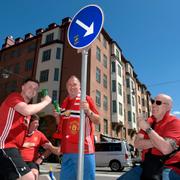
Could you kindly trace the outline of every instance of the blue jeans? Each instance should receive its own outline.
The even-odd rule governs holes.
[[[140,180],[141,172],[142,174],[142,168],[139,166],[137,166],[133,168],[132,169],[125,173],[116,180]],[[180,180],[180,175],[179,175],[174,171],[171,169],[168,168],[164,169],[162,174],[163,178],[163,180]]]
[[[75,180],[77,179],[78,161],[78,154],[63,154],[62,161],[61,169],[60,174],[60,180]],[[85,154],[84,157],[84,175],[83,179],[86,180],[95,180],[95,155],[93,154]]]

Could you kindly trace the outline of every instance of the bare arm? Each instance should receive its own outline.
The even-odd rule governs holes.
[[[144,135],[142,134],[138,134],[136,137],[134,144],[137,149],[148,149],[153,147],[153,145],[151,141],[149,140],[151,139],[144,139]]]
[[[81,102],[81,105],[80,105],[83,110],[84,108],[84,111],[90,119],[94,124],[99,124],[100,122],[100,117],[97,113],[96,115],[93,111],[92,112],[87,101],[85,101]]]
[[[31,115],[37,113],[47,106],[49,103],[50,105],[51,99],[49,96],[45,96],[40,103],[34,104],[27,104],[23,102],[18,103],[14,108],[16,111],[25,116]]]
[[[154,147],[164,154],[168,154],[172,152],[174,150],[170,142],[170,141],[167,140],[162,137],[157,133],[153,130],[151,130],[148,134],[149,137],[152,145]],[[150,128],[149,122],[148,124],[147,121],[143,120],[145,119],[141,117],[140,116],[138,120],[139,124],[139,126],[142,130],[146,131],[149,127]]]

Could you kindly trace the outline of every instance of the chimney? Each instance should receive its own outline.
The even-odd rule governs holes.
[[[38,35],[42,33],[43,32],[45,31],[41,28],[40,28],[36,30],[36,35]]]
[[[15,42],[13,38],[13,36],[9,35],[11,36],[6,37],[5,42],[2,46],[2,48],[6,48],[11,46],[15,44]]]
[[[52,23],[48,25],[48,29],[52,29],[58,26],[57,25],[56,23]]]
[[[29,33],[28,33],[26,34],[25,35],[25,40],[29,39],[33,37],[33,34]]]
[[[15,44],[17,44],[23,41],[23,39],[19,37],[15,39]]]
[[[68,23],[72,21],[73,20],[69,17],[65,17],[67,18],[62,19],[62,25]]]

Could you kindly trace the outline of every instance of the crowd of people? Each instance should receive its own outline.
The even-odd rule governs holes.
[[[57,125],[57,134],[60,141],[60,147],[54,146],[38,128],[39,124],[39,118],[36,114],[50,104],[52,100],[48,94],[41,98],[41,102],[34,104],[31,103],[32,98],[36,96],[39,86],[39,81],[32,79],[27,79],[22,85],[21,92],[13,92],[3,101],[0,107],[0,112],[1,116],[0,121],[0,179],[5,180],[37,180],[39,175],[39,166],[45,158],[46,158],[52,153],[58,155],[62,154],[62,161],[60,175],[60,180],[76,180],[77,176],[79,144],[80,116],[80,110],[83,109],[85,116],[84,149],[84,180],[95,180],[95,159],[94,136],[94,125],[100,123],[100,116],[91,97],[87,95],[85,100],[81,102],[81,91],[79,78],[72,76],[67,80],[66,87],[68,95],[61,104],[61,114],[52,109]],[[138,123],[140,130],[137,134],[134,144],[135,148],[142,151],[142,164],[133,168],[118,178],[118,180],[180,180],[180,154],[179,150],[180,142],[180,120],[170,114],[173,102],[171,97],[165,94],[159,94],[152,101],[152,114],[148,119],[141,116],[138,117]],[[43,147],[44,151],[39,154],[39,147]]]

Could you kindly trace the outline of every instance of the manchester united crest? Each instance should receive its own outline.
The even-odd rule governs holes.
[[[75,135],[76,134],[79,132],[79,123],[77,121],[73,121],[71,122],[70,123],[69,128],[71,133]]]

